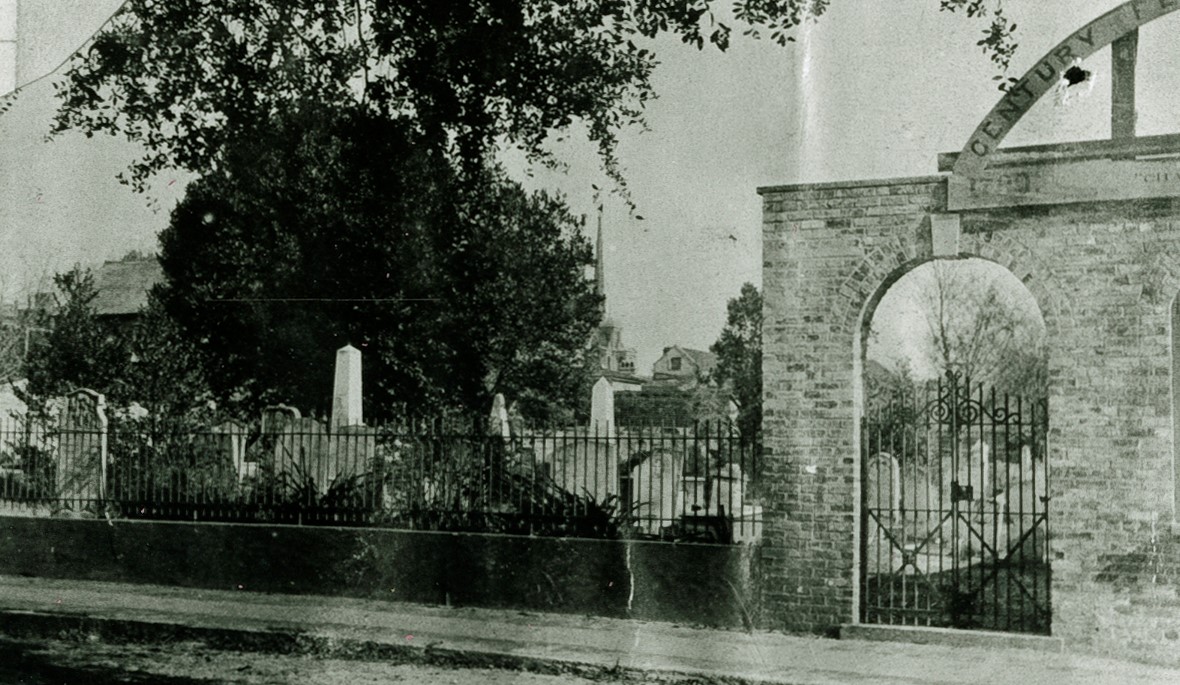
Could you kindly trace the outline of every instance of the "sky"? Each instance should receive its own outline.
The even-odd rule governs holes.
[[[1044,322],[1035,298],[1018,278],[999,264],[978,258],[927,262],[906,273],[886,291],[873,315],[866,353],[868,358],[895,372],[907,369],[915,380],[934,380],[945,370],[939,366],[932,330],[940,322],[936,281],[940,277],[947,288],[956,289],[948,295],[955,307],[944,307],[942,322],[952,331],[972,331],[982,304],[988,301],[988,292],[994,292],[999,303],[1008,308],[1012,318],[1003,320],[1017,325],[1016,340],[1040,340],[1044,334]]]
[[[937,153],[957,151],[1000,95],[992,78],[998,73],[976,45],[983,24],[939,11],[937,0],[835,0],[827,14],[796,32],[797,41],[787,47],[736,37],[729,52],[701,51],[664,37],[653,44],[662,63],[652,79],[659,98],[647,107],[648,132],[623,131],[619,151],[637,208],[633,215],[615,195],[604,198],[607,313],[623,327],[624,342],[638,351],[638,369],[649,369],[666,345],[707,349],[724,325],[726,303],[746,281],[761,285],[761,209],[758,186],[935,174]],[[0,119],[0,287],[11,298],[25,283],[74,264],[118,258],[130,250],[150,251],[187,179],[174,175],[159,177],[146,198],[114,180],[138,152],[123,140],[67,134],[45,143],[55,105],[50,73],[110,15],[120,0],[18,0],[17,83],[37,80]],[[1009,145],[1101,138],[1109,135],[1109,49],[1086,61],[1098,80],[1092,95],[1064,107],[1042,100],[1008,138]],[[1018,75],[1068,33],[1120,3],[1116,0],[1025,0],[1005,4],[1018,28],[1019,47],[1011,72]],[[1169,56],[1180,21],[1180,12],[1145,27],[1140,38],[1139,133],[1176,132],[1180,114],[1150,95],[1180,89],[1180,64]],[[593,217],[596,205],[594,185],[608,188],[591,145],[574,138],[553,148],[569,165],[564,174],[537,168],[530,179],[520,158],[505,158],[528,186],[562,192],[575,212]]]

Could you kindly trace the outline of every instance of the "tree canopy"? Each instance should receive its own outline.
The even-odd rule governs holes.
[[[738,423],[743,435],[754,436],[761,429],[762,385],[762,296],[753,284],[747,283],[742,286],[739,296],[728,301],[726,323],[718,339],[710,348],[717,357],[717,365],[713,373],[714,378],[722,385],[729,388],[738,407]]]
[[[593,256],[579,223],[560,202],[542,193],[530,194],[492,170],[460,181],[451,168],[400,123],[360,112],[310,106],[296,116],[272,119],[267,133],[239,145],[221,170],[194,181],[161,237],[161,262],[169,283],[158,293],[165,307],[210,362],[209,379],[222,402],[237,398],[253,406],[280,401],[323,411],[329,404],[334,350],[350,342],[364,353],[366,400],[387,408],[398,402],[423,409],[445,405],[484,409],[496,391],[521,402],[525,414],[538,419],[574,401],[581,373],[579,357],[598,318],[597,298],[583,272]]]
[[[657,63],[649,38],[668,33],[702,49],[707,43],[725,50],[735,29],[782,43],[792,40],[792,29],[826,12],[829,0],[685,0],[283,0],[131,0],[73,60],[58,90],[62,100],[56,123],[57,130],[76,128],[89,133],[121,134],[145,146],[147,155],[132,167],[130,179],[138,188],[162,168],[178,168],[201,174],[222,167],[236,141],[251,138],[276,115],[296,110],[309,100],[336,107],[359,107],[372,116],[406,121],[428,143],[468,169],[481,169],[490,150],[502,142],[523,149],[534,160],[546,161],[545,137],[580,121],[599,150],[606,173],[623,183],[615,152],[617,133],[625,126],[641,123],[644,105],[655,95],[650,78]],[[975,0],[939,0],[940,9],[992,20],[979,44],[1004,67],[1014,47],[1002,4]]]

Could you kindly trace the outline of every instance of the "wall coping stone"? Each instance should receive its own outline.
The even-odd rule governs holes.
[[[783,192],[793,192],[810,190],[843,189],[886,186],[917,185],[933,184],[945,182],[949,178],[949,174],[937,174],[932,175],[875,179],[837,181],[761,186],[755,190],[760,195]]]

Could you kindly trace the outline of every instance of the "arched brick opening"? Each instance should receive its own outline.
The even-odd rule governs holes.
[[[957,259],[978,258],[992,262],[1006,269],[1025,285],[1036,301],[1049,331],[1051,321],[1059,310],[1068,314],[1069,302],[1060,295],[1063,291],[1051,268],[1029,248],[1017,240],[995,231],[964,235],[964,248],[956,256],[936,257],[927,250],[906,249],[896,238],[888,248],[877,248],[867,255],[851,274],[865,274],[867,278],[849,277],[842,291],[853,296],[844,301],[837,315],[848,329],[859,331],[869,321],[881,298],[896,281],[920,265],[939,259]]]
[[[866,296],[849,301],[843,315],[845,326],[855,331],[851,365],[853,376],[853,419],[852,423],[853,489],[857,494],[853,503],[854,518],[853,579],[852,608],[855,623],[860,622],[864,567],[861,556],[866,548],[863,544],[867,517],[863,515],[862,479],[865,472],[862,424],[868,409],[865,366],[868,359],[869,331],[882,299],[900,280],[921,266],[940,261],[952,262],[973,259],[986,261],[1003,269],[1016,278],[1036,303],[1047,333],[1052,313],[1064,306],[1057,295],[1060,289],[1054,288],[1053,277],[1047,266],[1017,240],[991,233],[965,241],[964,250],[955,255],[935,256],[927,252],[910,256],[905,251],[877,250],[866,257],[853,273],[883,274],[877,286]],[[996,549],[996,560],[1002,559],[1004,553]],[[1046,570],[1044,589],[1048,590],[1048,575]],[[895,474],[894,478],[906,481],[905,476]],[[1045,609],[1047,617],[1049,604],[1046,597]],[[1048,470],[1038,469],[1042,477]],[[895,472],[899,462],[893,461]]]

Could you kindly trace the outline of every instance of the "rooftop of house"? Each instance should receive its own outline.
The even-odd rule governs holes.
[[[717,358],[715,354],[707,351],[684,348],[680,348],[687,356],[691,357],[701,373],[707,373],[713,370],[717,364]]]
[[[685,371],[694,370],[698,375],[704,376],[710,373],[717,365],[717,358],[715,354],[707,351],[692,349],[676,345],[664,348],[663,354],[660,360],[678,351],[683,357],[687,357],[690,363],[690,368],[682,369]]]
[[[118,261],[107,261],[97,271],[95,280],[96,294],[93,304],[96,314],[103,316],[124,316],[136,314],[147,305],[149,292],[156,284],[164,282],[165,277],[158,260],[153,258]]]

